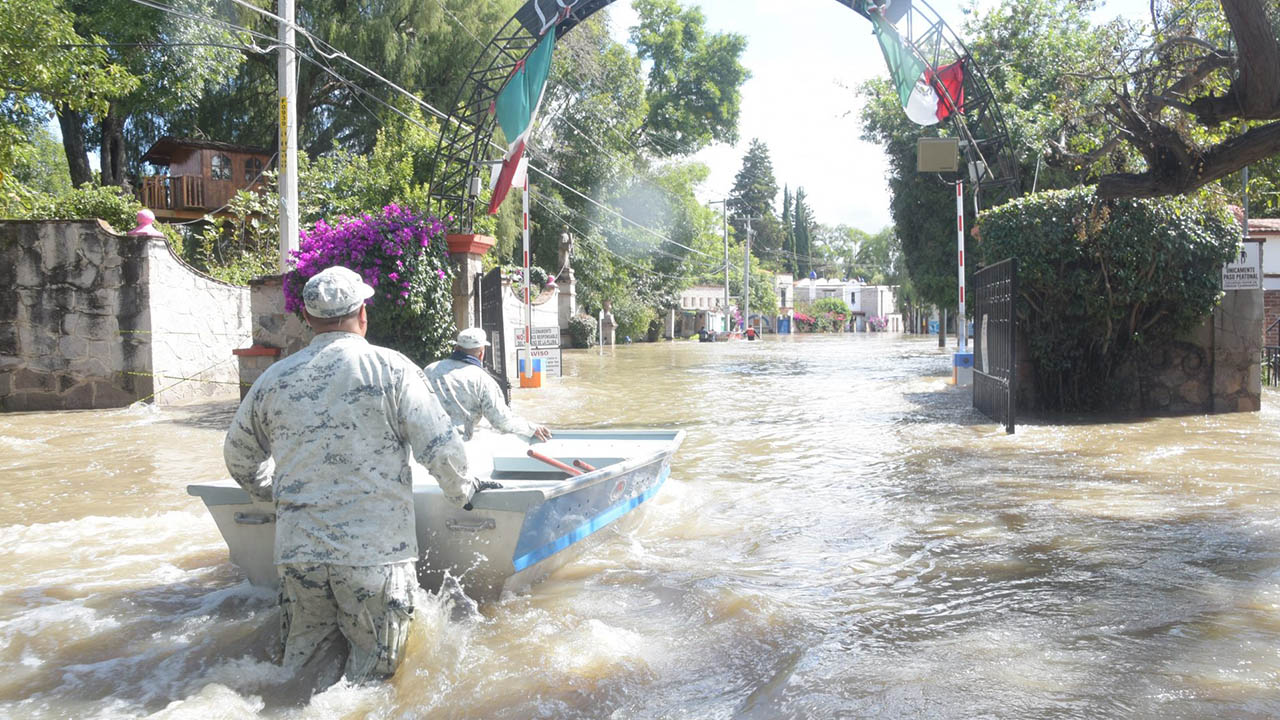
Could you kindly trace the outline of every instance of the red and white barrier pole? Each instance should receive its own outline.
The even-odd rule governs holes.
[[[525,353],[524,374],[531,379],[533,375],[533,368],[531,348],[531,327],[532,323],[531,304],[530,238],[529,219],[529,174],[526,169],[523,186],[523,274],[525,293],[525,334],[524,339]]]
[[[959,352],[965,352],[967,347],[967,333],[965,283],[965,256],[964,233],[963,181],[957,181],[956,190],[957,234],[959,294],[957,324],[958,346]]]

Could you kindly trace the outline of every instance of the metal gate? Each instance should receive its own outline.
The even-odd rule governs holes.
[[[507,375],[503,306],[503,276],[500,268],[495,267],[486,274],[477,273],[474,309],[477,323],[491,343],[485,354],[484,361],[485,368],[498,383],[502,390],[507,404],[511,404],[511,386]]]
[[[1016,396],[1016,330],[1017,258],[1010,258],[979,270],[975,274],[973,406],[992,419],[1005,425],[1007,433],[1015,432]]]

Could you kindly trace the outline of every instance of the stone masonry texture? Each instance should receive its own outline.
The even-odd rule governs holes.
[[[0,411],[59,410],[122,407],[140,400],[166,404],[237,393],[238,373],[231,349],[249,344],[249,289],[218,282],[188,267],[172,251],[165,240],[120,235],[97,220],[48,222],[0,221]]]

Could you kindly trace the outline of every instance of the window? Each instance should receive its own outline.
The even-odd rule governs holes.
[[[251,184],[258,180],[263,168],[263,164],[260,158],[250,157],[245,160],[244,167],[244,179],[246,184]]]
[[[231,162],[227,155],[223,154],[216,154],[212,156],[210,166],[210,175],[213,180],[231,180]]]

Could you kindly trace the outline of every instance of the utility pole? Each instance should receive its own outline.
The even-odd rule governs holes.
[[[709,201],[709,204],[722,204],[722,237],[724,245],[724,301],[723,305],[724,321],[724,329],[727,333],[729,329],[728,313],[730,292],[729,285],[729,260],[727,236],[727,199]]]
[[[747,235],[744,245],[744,271],[743,304],[744,330],[750,326],[749,302],[750,282],[750,251],[753,234],[753,230],[751,224],[753,220],[761,220],[761,216],[745,216]]]
[[[279,141],[279,267],[281,274],[291,269],[290,252],[297,250],[299,233],[297,147],[297,56],[295,46],[295,0],[279,0],[280,22],[278,32],[280,47],[278,51]]]

